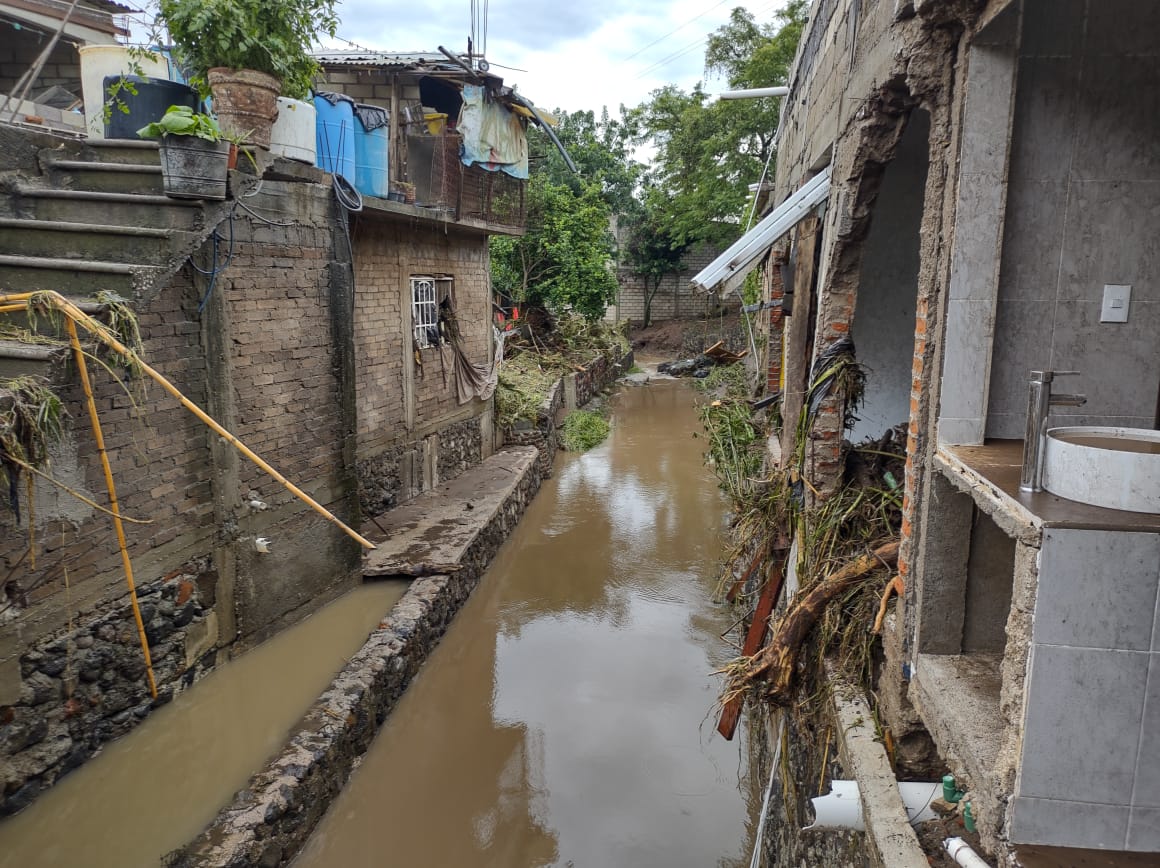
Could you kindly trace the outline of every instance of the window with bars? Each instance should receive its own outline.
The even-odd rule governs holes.
[[[452,277],[411,276],[411,283],[413,335],[416,346],[421,349],[438,346],[442,342],[439,329],[439,304],[451,295]]]

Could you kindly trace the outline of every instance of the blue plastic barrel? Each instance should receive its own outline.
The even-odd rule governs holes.
[[[373,106],[356,106],[355,141],[355,186],[361,194],[387,199],[389,192],[389,127],[385,125],[378,125],[370,129],[365,126],[363,119],[369,110],[383,112]]]
[[[316,125],[316,166],[334,174],[340,174],[350,180],[355,178],[355,125],[353,102],[347,97],[341,97],[332,102],[325,95],[315,94],[314,101],[317,116]]]

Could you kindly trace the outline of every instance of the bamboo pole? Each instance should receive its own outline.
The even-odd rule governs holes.
[[[157,698],[157,692],[150,652],[138,601],[130,557],[128,551],[113,478],[97,410],[93,396],[84,353],[80,343],[75,324],[70,314],[65,323],[85,395],[96,444],[105,478],[113,520],[130,596],[131,605],[139,636],[145,662],[150,693],[153,698]]]
[[[9,295],[0,295],[0,305],[30,300],[35,296],[53,305],[74,322],[122,356],[136,365],[199,419],[233,446],[247,458],[319,514],[337,526],[367,550],[374,550],[376,546],[351,528],[282,475],[184,395],[166,378],[147,364],[133,351],[115,339],[105,326],[94,320],[67,299],[54,291],[45,291],[38,293],[24,293]]]

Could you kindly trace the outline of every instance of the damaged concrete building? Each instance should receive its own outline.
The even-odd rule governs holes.
[[[391,134],[388,175],[411,195],[363,195],[359,208],[337,193],[334,175],[315,166],[261,153],[229,175],[230,193],[223,203],[165,197],[155,143],[53,132],[22,103],[6,113],[0,128],[0,294],[55,290],[97,318],[108,316],[108,298],[126,299],[141,333],[142,357],[233,434],[343,522],[360,529],[362,522],[481,463],[503,442],[493,427],[494,360],[497,349],[489,277],[489,235],[523,233],[525,173],[459,156],[481,146],[454,125],[470,87],[476,110],[494,113],[517,140],[525,134],[528,112],[495,75],[466,70],[442,55],[382,56],[359,62],[326,57],[320,89],[382,108]],[[72,493],[25,474],[5,490],[0,529],[0,814],[12,813],[218,664],[309,614],[361,580],[359,547],[339,526],[316,513],[195,418],[172,393],[115,380],[93,363],[95,398],[123,515],[144,521],[126,529],[159,698],[151,700],[113,527],[93,502],[105,502],[105,483],[74,362],[47,322],[10,312],[0,344],[0,379],[44,376],[64,402],[64,436],[51,453],[50,474]],[[17,33],[40,46],[31,29]]]
[[[1134,450],[1157,457],[1160,300],[1156,231],[1160,167],[1160,6],[1131,0],[814,0],[793,70],[778,132],[777,208],[717,264],[720,272],[705,286],[730,287],[763,262],[771,299],[769,389],[782,389],[784,419],[797,419],[814,360],[837,341],[852,338],[867,381],[856,421],[848,416],[843,394],[830,395],[800,444],[792,424],[770,442],[773,461],[803,447],[805,477],[822,498],[841,484],[844,448],[905,425],[906,466],[899,566],[906,590],[886,619],[877,713],[897,744],[930,736],[942,763],[969,792],[982,847],[997,864],[1072,864],[1078,850],[1160,853],[1160,479],[1142,465],[1121,482],[1081,493],[1069,485],[1081,472],[1044,433],[1045,426],[1107,429],[1094,435],[1121,439],[1094,458],[1098,466]],[[868,818],[876,864],[912,864],[897,854],[888,857]],[[1058,862],[1033,862],[1034,854],[1052,849]]]

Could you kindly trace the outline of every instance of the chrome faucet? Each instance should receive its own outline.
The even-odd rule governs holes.
[[[1055,376],[1078,375],[1078,371],[1048,371],[1032,371],[1029,382],[1028,409],[1022,466],[1020,489],[1027,492],[1042,491],[1042,468],[1048,418],[1052,406],[1081,406],[1087,402],[1084,395],[1052,394],[1052,383]]]

